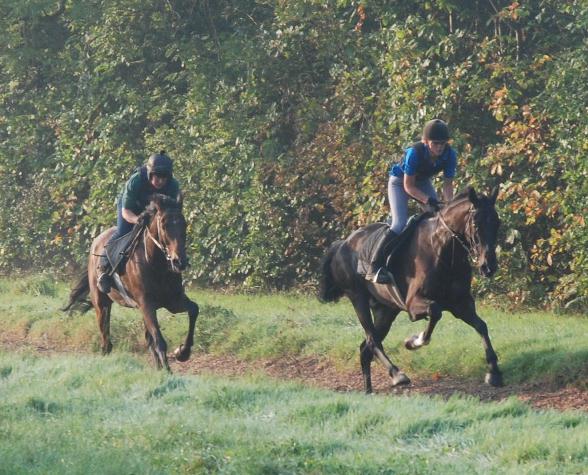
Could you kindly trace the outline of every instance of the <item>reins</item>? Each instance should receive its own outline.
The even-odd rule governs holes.
[[[466,252],[469,258],[475,266],[478,264],[478,256],[472,252],[472,248],[476,247],[478,243],[476,241],[475,236],[467,238],[467,234],[472,235],[471,224],[475,210],[471,208],[468,212],[469,216],[466,221],[465,228],[464,237],[467,243],[462,238],[459,234],[452,230],[439,212],[437,215],[438,221],[442,224],[445,229],[450,233],[453,247],[452,250],[451,266],[453,268],[455,252],[455,240],[459,243]]]

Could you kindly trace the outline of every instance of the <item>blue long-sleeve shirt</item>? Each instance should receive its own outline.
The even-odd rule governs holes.
[[[424,144],[420,145],[422,153],[417,150],[416,144],[406,149],[405,154],[401,162],[397,164],[393,164],[390,169],[389,175],[400,177],[405,175],[412,176],[416,176],[417,180],[429,178],[437,174],[442,170],[445,178],[454,178],[456,173],[457,163],[457,155],[454,149],[447,145],[442,155],[432,160],[429,148]]]

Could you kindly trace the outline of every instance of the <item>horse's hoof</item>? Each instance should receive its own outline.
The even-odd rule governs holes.
[[[417,349],[420,347],[415,345],[415,342],[418,338],[417,334],[406,338],[404,342],[406,349],[407,349],[412,351]]]
[[[424,340],[423,335],[423,333],[422,333],[418,335],[414,335],[410,337],[407,337],[404,342],[405,346],[408,350],[416,350],[420,348],[425,345],[429,344],[430,340]]]
[[[102,348],[102,354],[105,356],[111,353],[113,347],[112,343],[109,342],[106,346]]]
[[[407,385],[411,383],[411,381],[403,372],[399,372],[394,376],[392,378],[392,385],[394,386]]]
[[[177,361],[181,362],[185,362],[189,359],[190,355],[190,349],[186,347],[183,344],[174,351],[174,356]]]
[[[504,385],[503,382],[502,374],[500,373],[486,373],[485,378],[485,383],[494,387],[501,387]]]

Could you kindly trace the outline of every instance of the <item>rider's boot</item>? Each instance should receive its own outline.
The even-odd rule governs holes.
[[[111,267],[107,256],[104,254],[100,256],[98,268],[98,274],[97,285],[99,290],[103,293],[107,294],[110,292],[113,282],[112,277],[110,274]]]
[[[386,260],[389,253],[391,245],[398,235],[390,229],[383,236],[379,243],[374,253],[374,257],[370,263],[371,267],[370,273],[366,274],[365,279],[377,284],[389,284],[394,282],[393,276],[386,267]]]

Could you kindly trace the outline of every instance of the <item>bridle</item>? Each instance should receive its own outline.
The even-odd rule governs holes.
[[[172,262],[172,258],[165,244],[155,239],[149,230],[149,226],[147,224],[144,229],[144,232],[148,238],[150,238],[157,247],[161,250],[165,257],[170,264]],[[161,238],[162,234],[161,229],[161,218],[157,215],[157,230],[158,238],[162,239]],[[148,263],[149,261],[147,250],[147,240],[148,239],[144,238],[144,246],[145,258]]]
[[[466,220],[464,232],[462,236],[458,233],[451,229],[440,213],[437,214],[438,222],[440,222],[446,230],[450,233],[453,247],[452,253],[451,265],[453,268],[455,252],[455,242],[458,242],[466,252],[469,258],[474,265],[477,266],[479,261],[479,256],[473,252],[473,249],[479,249],[480,243],[479,238],[475,232],[474,216],[476,209],[472,207],[468,212]]]

